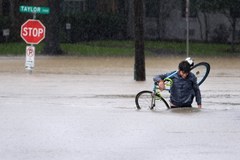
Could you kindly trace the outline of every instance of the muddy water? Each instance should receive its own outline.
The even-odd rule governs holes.
[[[146,58],[146,70],[147,78],[145,82],[137,82],[133,80],[133,74],[134,58],[65,57],[37,57],[34,71],[30,75],[24,68],[24,57],[0,57],[0,64],[0,151],[0,155],[5,160],[14,160],[18,159],[31,160],[35,159],[48,160],[73,160],[77,159],[100,160],[113,159],[117,160],[148,159],[182,159],[207,160],[217,159],[224,160],[238,160],[240,156],[240,82],[240,67],[239,58],[195,58],[195,62],[208,61],[211,65],[210,75],[201,87],[203,99],[203,109],[182,109],[168,110],[164,108],[152,111],[139,111],[135,110],[134,95],[142,89],[152,89],[152,77],[156,74],[176,70],[178,62],[184,57],[170,57],[163,57]],[[167,97],[169,93],[163,93]]]
[[[36,57],[35,64],[35,73],[49,73],[58,74],[58,73],[71,74],[128,74],[126,73],[132,74],[134,62],[134,58],[117,58],[109,57],[105,58],[97,57]],[[239,70],[240,65],[239,60],[240,58],[216,58],[195,58],[195,62],[208,61],[211,65],[211,76],[238,76],[240,71]],[[146,66],[147,74],[154,74],[158,72],[166,71],[176,69],[178,62],[184,58],[182,57],[171,56],[167,57],[158,57],[146,58]],[[23,68],[24,68],[24,57],[0,57],[0,72],[19,73],[25,72]]]

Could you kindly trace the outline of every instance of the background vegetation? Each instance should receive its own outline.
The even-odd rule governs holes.
[[[19,12],[19,5],[36,6],[45,6],[49,7],[51,11],[49,15],[37,15],[37,19],[39,19],[46,25],[47,31],[45,40],[40,44],[36,46],[37,54],[58,55],[84,55],[91,56],[95,55],[120,56],[133,56],[136,48],[134,43],[136,34],[134,32],[135,22],[134,9],[140,1],[130,0],[88,0],[84,6],[84,10],[81,11],[77,10],[71,13],[61,7],[65,6],[68,1],[60,0],[47,0],[37,1],[31,0],[15,1],[3,0],[2,14],[0,17],[0,30],[10,28],[10,35],[7,40],[0,33],[0,55],[21,55],[25,54],[25,45],[19,35],[21,24],[27,19],[32,18],[32,14],[24,14]],[[238,39],[239,35],[240,5],[240,0],[190,0],[190,16],[198,20],[200,15],[204,15],[204,22],[198,24],[201,29],[202,41],[206,43],[190,42],[190,55],[220,55],[235,55],[239,54],[239,43]],[[177,0],[146,0],[138,6],[143,7],[145,14],[140,15],[139,18],[143,18],[150,17],[156,20],[159,28],[169,27],[164,23],[168,19],[171,12],[178,7],[182,8],[182,18],[185,14],[186,0],[177,1]],[[146,40],[144,43],[144,51],[146,55],[184,54],[186,51],[185,41],[180,42],[172,41],[165,41],[164,30],[159,30],[159,35],[154,41]],[[209,26],[212,22],[208,18],[210,14],[221,14],[227,17],[228,25],[224,22],[220,24],[213,30],[213,34],[210,34]],[[71,24],[71,29],[66,28],[67,23]],[[144,35],[143,31],[141,34]]]
[[[77,43],[71,44],[73,43],[61,43],[61,47],[65,55],[84,56],[134,56],[134,41],[128,40],[123,40],[119,41],[115,40],[103,40],[101,41],[94,41]],[[180,54],[184,55],[186,52],[186,46],[185,42],[153,41],[145,41],[145,52],[146,56],[156,56]],[[227,44],[217,44],[190,42],[190,56],[224,56],[229,55],[229,51],[232,47]],[[25,54],[25,50],[26,44],[24,43],[0,43],[0,56],[21,56]],[[39,55],[43,47],[43,43],[36,45],[36,54]],[[237,45],[237,49],[240,50],[240,45]],[[237,55],[232,53],[231,55]]]

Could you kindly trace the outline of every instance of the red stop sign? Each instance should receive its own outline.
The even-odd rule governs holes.
[[[26,21],[21,27],[21,36],[26,43],[29,44],[37,44],[41,42],[45,37],[45,26],[38,20],[30,19]]]

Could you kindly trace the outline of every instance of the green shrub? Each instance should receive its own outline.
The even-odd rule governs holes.
[[[92,13],[81,13],[83,14],[66,17],[63,25],[64,27],[67,22],[71,24],[70,38],[72,42],[87,41],[94,40],[115,39],[123,39],[127,36],[126,35],[127,22],[125,17],[116,14],[104,13],[100,14]],[[65,36],[67,35],[66,33]]]

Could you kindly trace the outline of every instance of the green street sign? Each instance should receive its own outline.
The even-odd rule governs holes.
[[[49,14],[50,12],[50,11],[49,7],[45,7],[31,6],[20,6],[19,9],[20,12],[23,13],[32,13],[45,14]]]

